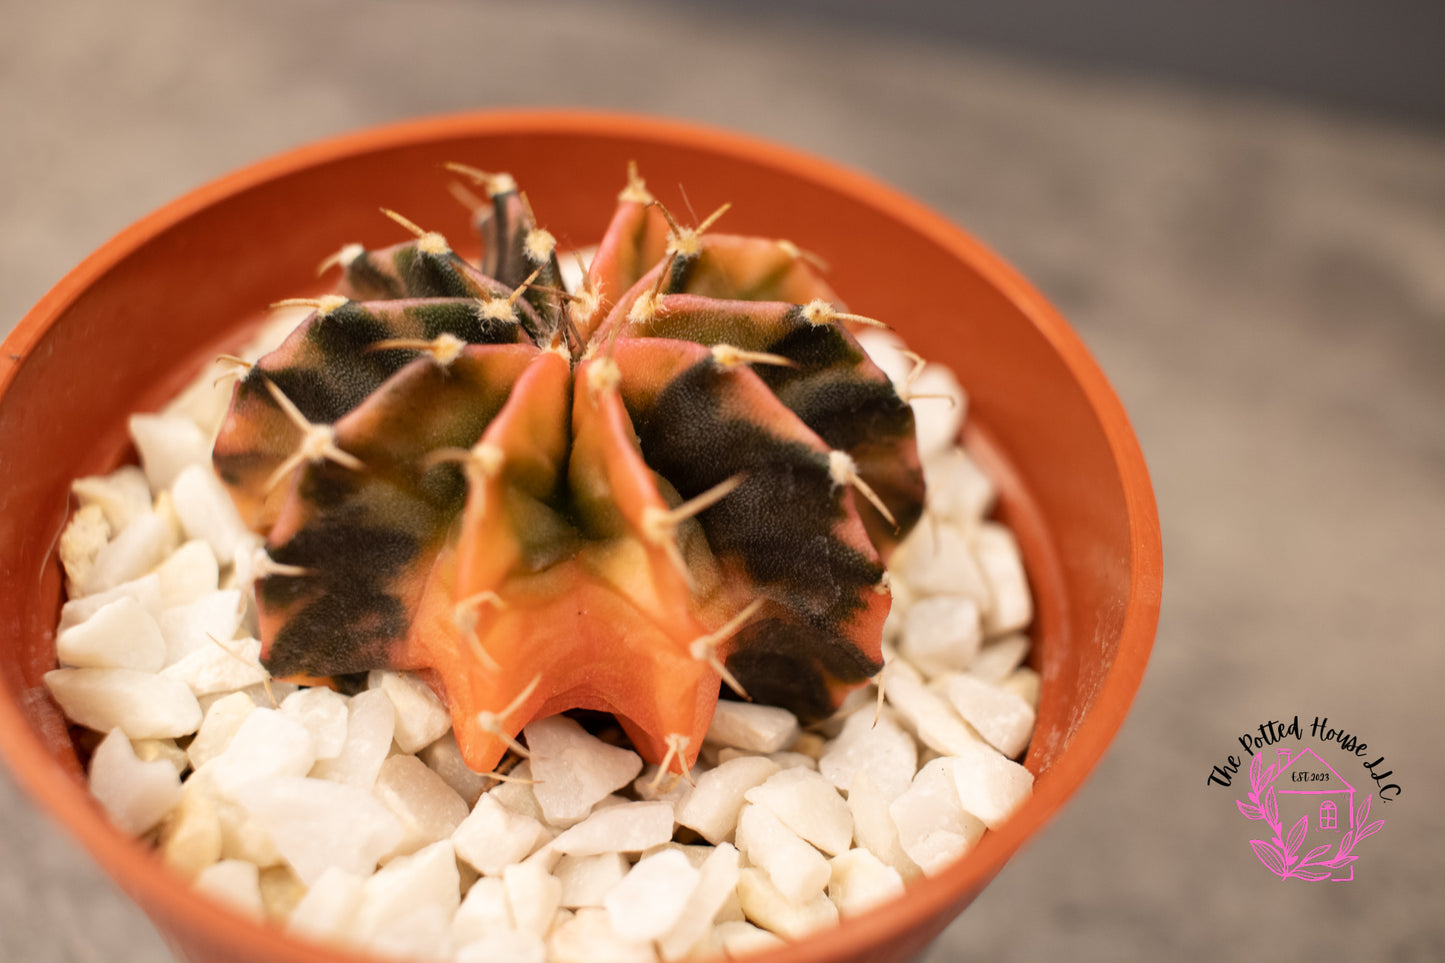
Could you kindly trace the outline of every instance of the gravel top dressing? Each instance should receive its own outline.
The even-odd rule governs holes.
[[[233,400],[233,374],[244,378],[302,322],[339,307],[324,300],[283,306],[241,357],[218,361],[160,413],[132,415],[129,428],[142,464],[74,482],[78,507],[59,544],[69,586],[47,684],[89,751],[90,788],[119,828],[153,842],[162,860],[209,896],[296,933],[387,957],[467,963],[646,961],[745,955],[801,936],[902,894],[909,880],[950,866],[1028,799],[1033,776],[1019,763],[1033,730],[1040,678],[1025,665],[1032,603],[1014,535],[991,520],[994,487],[956,443],[965,413],[965,397],[949,370],[920,362],[892,334],[862,329],[855,339],[912,410],[927,496],[921,517],[890,555],[882,582],[863,591],[893,600],[882,628],[883,669],[858,688],[822,683],[842,704],[813,720],[727,692],[693,734],[661,710],[659,728],[629,727],[592,708],[538,712],[551,680],[521,672],[507,703],[461,714],[427,683],[437,675],[372,669],[335,688],[274,680],[277,637],[256,588],[312,572],[269,549],[214,468],[212,451]],[[764,675],[733,676],[718,654],[757,604],[693,646],[700,685],[755,692]],[[349,451],[331,451],[342,435],[317,431],[277,468],[266,490],[314,462],[347,472]],[[834,456],[833,481],[892,520],[884,499]],[[695,575],[694,549],[679,517],[657,542]],[[756,350],[724,358],[713,348],[719,366],[784,364]],[[588,282],[563,268],[552,283],[585,297]],[[702,228],[667,235],[686,258]],[[533,260],[552,256],[535,228],[525,237]],[[507,661],[491,635],[476,660]],[[463,678],[441,663],[449,699]],[[457,356],[461,348],[436,337],[426,348]],[[712,493],[700,514],[743,483]],[[495,178],[486,185],[494,199],[509,189]],[[346,624],[314,630],[346,634]]]

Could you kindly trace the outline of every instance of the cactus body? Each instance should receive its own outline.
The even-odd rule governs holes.
[[[242,377],[215,448],[215,465],[250,525],[266,535],[271,564],[256,586],[266,664],[277,677],[341,677],[380,667],[421,671],[447,701],[464,755],[478,771],[491,770],[528,720],[575,707],[613,712],[646,757],[684,771],[695,759],[723,682],[750,697],[817,720],[881,667],[879,640],[889,605],[883,560],[921,512],[923,492],[910,410],[851,337],[832,290],[788,243],[677,228],[634,176],[624,192],[578,296],[565,298],[550,235],[537,229],[511,178],[476,174],[490,196],[479,217],[485,252],[482,269],[469,265],[435,233],[379,251],[344,250],[340,285],[283,343]]]

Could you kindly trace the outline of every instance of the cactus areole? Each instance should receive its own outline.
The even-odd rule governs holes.
[[[350,245],[333,259],[343,279],[286,340],[240,378],[213,459],[247,522],[268,541],[254,568],[265,663],[277,678],[339,679],[379,667],[420,672],[447,703],[465,759],[478,771],[493,770],[528,721],[576,707],[613,713],[645,757],[684,773],[696,758],[720,693],[786,707],[806,722],[828,716],[849,691],[881,670],[880,638],[891,600],[883,563],[922,512],[923,488],[911,409],[859,347],[848,327],[869,320],[846,314],[808,256],[786,241],[727,235],[678,225],[633,172],[578,292],[565,293],[553,237],[539,228],[512,178],[452,165],[487,193],[475,216],[485,251],[479,268],[454,254],[445,238],[391,215],[416,237],[380,251]]]

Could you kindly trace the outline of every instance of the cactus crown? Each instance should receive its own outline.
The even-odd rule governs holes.
[[[482,772],[493,767],[528,720],[571,708],[611,711],[647,757],[686,772],[702,743],[722,683],[742,697],[785,706],[809,721],[829,714],[847,691],[881,669],[880,630],[889,606],[883,560],[920,515],[923,491],[910,410],[855,342],[836,298],[808,257],[788,242],[710,232],[715,217],[685,229],[654,199],[633,170],[579,292],[565,293],[553,237],[539,227],[512,177],[450,165],[486,192],[475,214],[486,252],[478,268],[454,254],[445,238],[391,214],[415,238],[378,251],[350,245],[333,258],[342,280],[282,345],[245,373],[215,447],[214,463],[250,525],[265,534],[272,564],[256,586],[266,663],[278,677],[341,677],[381,667],[421,671],[448,701],[465,758]]]

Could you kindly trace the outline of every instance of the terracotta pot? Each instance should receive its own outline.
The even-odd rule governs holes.
[[[20,323],[0,355],[0,749],[20,781],[151,916],[181,958],[202,963],[338,961],[356,958],[286,937],[197,897],[144,846],[113,829],[88,794],[65,723],[40,681],[50,667],[62,584],[53,546],[67,514],[70,479],[110,468],[126,456],[125,415],[161,403],[268,302],[315,289],[314,265],[344,242],[391,244],[398,230],[376,212],[383,204],[458,240],[468,234],[465,212],[448,196],[439,163],[452,159],[512,172],[526,186],[539,218],[566,246],[600,238],[630,159],[668,201],[681,183],[697,212],[731,199],[727,230],[787,237],[831,263],[830,278],[854,311],[888,319],[918,352],[953,367],[971,396],[967,441],[1000,483],[1002,516],[1019,534],[1037,600],[1033,662],[1044,678],[1038,726],[1026,763],[1038,775],[1034,797],[1010,822],[949,871],[910,887],[907,897],[761,958],[760,963],[904,960],[930,942],[1079,786],[1113,739],[1140,682],[1157,624],[1162,568],[1159,525],[1145,464],[1120,403],[1078,338],[1033,288],[979,243],[914,201],[853,172],[786,149],[695,126],[623,116],[565,112],[516,112],[453,116],[386,127],[321,143],[260,163],[201,188],[123,231],[62,280]]]

